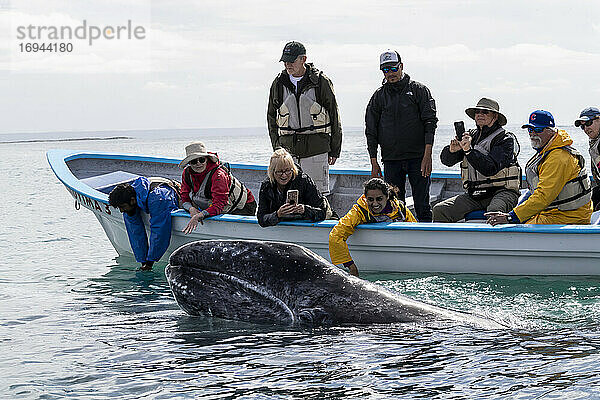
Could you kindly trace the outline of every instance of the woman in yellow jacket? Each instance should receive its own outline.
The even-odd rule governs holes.
[[[342,264],[349,269],[351,275],[358,276],[358,270],[350,255],[346,241],[354,232],[356,226],[360,224],[382,222],[417,222],[413,215],[398,197],[398,188],[388,184],[380,178],[373,178],[364,183],[364,193],[346,215],[340,219],[338,223],[331,231],[329,237],[329,252],[333,264]]]

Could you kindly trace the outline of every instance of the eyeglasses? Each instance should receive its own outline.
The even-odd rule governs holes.
[[[474,114],[478,114],[487,115],[491,112],[487,110],[483,110],[477,109],[474,112]]]
[[[547,128],[545,127],[529,127],[527,128],[529,133],[541,133]]]
[[[204,163],[207,159],[206,157],[199,157],[201,158],[197,158],[190,161],[189,164],[193,165],[194,164],[200,164]]]
[[[584,122],[581,122],[580,127],[583,131],[584,130],[586,126],[587,127],[591,126],[596,119],[598,119],[599,118],[595,118]]]
[[[382,67],[381,70],[383,73],[394,72],[398,72],[399,68],[399,66],[396,66],[392,67]]]
[[[280,170],[276,170],[273,172],[279,176],[282,176],[291,174],[292,170],[291,168],[286,168],[288,169]]]

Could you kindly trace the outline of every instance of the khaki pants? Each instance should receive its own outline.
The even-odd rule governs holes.
[[[304,158],[300,158],[293,156],[294,161],[300,166],[305,174],[311,177],[319,191],[325,196],[330,193],[329,186],[329,174],[328,153],[324,153],[313,156]]]
[[[518,192],[511,190],[503,189],[497,191],[493,196],[477,200],[467,194],[462,194],[443,201],[437,204],[433,208],[433,222],[456,222],[464,218],[466,214],[472,211],[484,209],[488,212],[494,211],[503,212],[510,212],[517,204],[519,196]]]

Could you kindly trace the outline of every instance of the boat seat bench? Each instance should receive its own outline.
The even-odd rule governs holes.
[[[487,211],[483,209],[480,210],[475,210],[468,213],[464,216],[464,221],[485,221],[488,219],[483,214]],[[527,199],[529,191],[528,189],[520,189],[520,196],[518,200],[517,204],[520,204]]]
[[[108,194],[118,185],[122,183],[128,183],[132,182],[140,176],[135,174],[124,171],[115,171],[112,172],[83,179],[81,179],[81,182],[103,193]]]

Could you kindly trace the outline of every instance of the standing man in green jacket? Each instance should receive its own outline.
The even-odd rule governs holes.
[[[312,178],[323,195],[329,194],[329,165],[333,165],[340,156],[342,137],[342,132],[338,109],[332,83],[325,75],[310,63],[306,63],[307,57],[304,45],[293,40],[285,45],[280,61],[284,63],[285,69],[276,77],[271,86],[267,111],[267,120],[270,138],[274,150],[280,147],[285,148],[293,157],[295,162],[299,164],[304,172]]]

